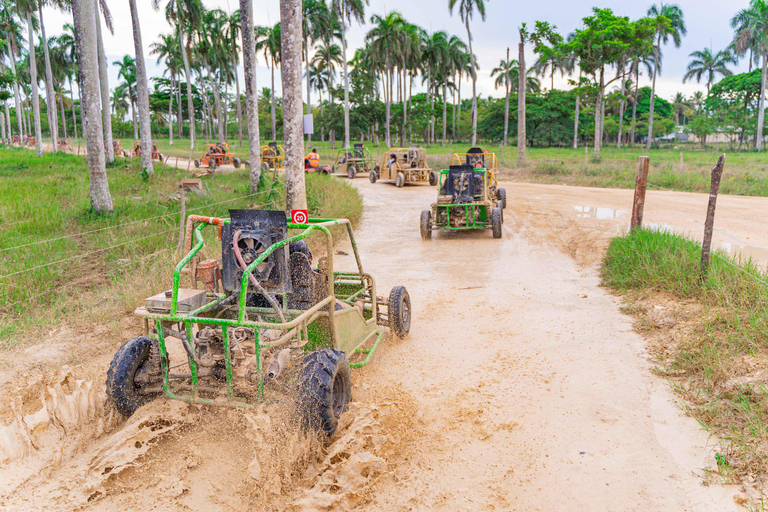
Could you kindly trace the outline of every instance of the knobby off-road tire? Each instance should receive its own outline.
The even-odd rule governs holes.
[[[319,349],[311,352],[304,357],[302,369],[297,388],[298,408],[301,414],[303,427],[321,430],[328,435],[333,434],[337,427],[341,414],[347,410],[348,404],[351,399],[351,379],[349,363],[344,352],[334,349]]]
[[[501,215],[502,225],[504,222],[504,217],[503,202],[500,200],[498,200],[496,204],[497,204],[497,208],[501,210]]]
[[[211,157],[209,160],[208,166],[210,170],[215,170],[216,166],[215,158]]]
[[[491,224],[492,228],[493,238],[502,238],[502,210],[499,208],[491,208]]]
[[[429,182],[430,186],[432,186],[436,185],[438,181],[438,177],[436,172],[434,171],[430,171],[429,174]]]
[[[405,177],[403,173],[402,172],[398,172],[395,182],[396,187],[400,188],[403,187],[405,181]]]
[[[150,352],[153,340],[145,335],[131,339],[118,350],[111,363],[108,371],[106,385],[108,395],[119,412],[125,416],[130,416],[141,406],[158,397],[162,393],[146,394],[139,394],[140,387],[134,381],[135,374],[142,369],[143,365],[149,365]]]
[[[502,203],[504,210],[507,206],[507,199],[506,192],[505,188],[500,188],[498,189],[497,190],[497,197]]]
[[[194,163],[195,168],[199,168],[200,166],[200,161],[198,159],[194,159],[193,163]]]
[[[369,175],[369,180],[371,183],[375,183],[376,182],[378,177],[376,173],[376,171],[371,171]]]
[[[406,337],[410,330],[411,316],[411,302],[408,292],[404,286],[396,286],[391,289],[388,301],[388,318],[390,331],[402,339]]]
[[[353,166],[348,166],[347,173],[349,179],[354,179],[357,173],[357,171],[355,167]]]
[[[239,169],[241,162],[239,158],[234,158],[233,160],[233,164],[236,169]]]
[[[268,163],[267,162],[263,162],[261,167],[264,172],[268,172],[270,169],[270,167]]]
[[[432,239],[431,220],[431,210],[422,210],[420,220],[420,231],[422,239],[427,240]]]

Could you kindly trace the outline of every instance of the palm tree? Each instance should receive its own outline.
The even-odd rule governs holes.
[[[46,34],[43,16],[43,5],[47,0],[37,0],[38,19],[41,35],[41,45],[43,49],[44,56],[46,96],[46,104],[49,129],[52,141],[53,153],[57,152],[58,127],[57,112],[55,101],[56,97],[54,92],[53,75],[50,56],[50,51]],[[56,6],[61,8],[61,5]]]
[[[272,140],[276,142],[276,105],[275,82],[275,66],[281,62],[281,23],[279,22],[272,27],[255,27],[256,47],[256,51],[263,51],[265,59],[270,62],[271,74],[271,91],[272,89],[271,104]]]
[[[85,104],[86,117],[89,121],[84,124],[90,180],[90,190],[91,208],[96,212],[104,214],[112,212],[113,208],[106,172],[100,111],[97,59],[95,20],[94,6],[92,0],[72,0],[72,9],[78,59],[81,90],[81,96]]]
[[[104,17],[104,21],[110,33],[114,34],[111,15],[104,0],[93,0],[96,28],[98,63],[100,91],[101,102],[104,107],[101,111],[106,151],[106,161],[111,164],[114,160],[114,154],[112,142],[113,138],[109,105],[110,97],[108,78],[108,66],[104,49],[100,15],[99,3],[101,6],[101,12]]]
[[[660,60],[660,48],[662,42],[666,44],[671,37],[676,47],[680,47],[681,37],[687,33],[682,10],[675,4],[666,4],[661,3],[658,7],[654,5],[647,11],[647,16],[652,17],[656,27],[655,64],[652,81],[652,88],[650,102],[648,132],[646,150],[650,150],[653,138],[653,122],[656,78],[659,70]]]
[[[128,55],[125,55],[122,60],[112,62],[114,65],[119,67],[118,78],[122,78],[129,93],[131,106],[134,140],[139,140],[136,107],[137,96],[136,89],[136,69],[134,59]]]
[[[176,80],[182,65],[178,41],[173,34],[169,35],[161,34],[159,42],[152,43],[150,54],[157,55],[157,64],[164,60],[166,69],[170,73],[169,106],[169,136],[170,144],[173,145],[173,133],[171,119],[172,106],[175,90],[178,94],[179,99],[177,106],[178,127],[181,128],[180,84]]]
[[[67,76],[70,86],[70,92],[71,110],[74,127],[74,137],[76,140],[78,136],[77,127],[77,117],[75,111],[74,91],[73,82],[73,77],[77,76],[77,70],[78,66],[77,59],[77,51],[75,41],[74,27],[69,24],[64,24],[64,34],[59,36],[59,42],[61,49],[65,56],[68,64],[67,71]]]
[[[485,0],[449,0],[449,9],[452,15],[454,7],[458,4],[458,9],[460,18],[465,25],[468,37],[471,73],[473,88],[472,113],[472,138],[471,142],[472,146],[476,146],[477,134],[477,66],[475,55],[472,48],[472,36],[469,23],[476,9],[484,22],[486,17]]]
[[[258,113],[257,82],[256,77],[256,54],[254,34],[252,0],[240,0],[240,14],[245,84],[246,110],[250,163],[250,193],[256,193],[261,175],[261,158]]]
[[[699,91],[694,92],[694,93],[690,99],[690,101],[696,108],[696,112],[699,113],[702,105],[705,99],[702,92],[700,91]]]
[[[306,67],[306,90],[307,94],[306,113],[308,115],[312,114],[311,107],[310,60],[310,40],[313,44],[319,38],[322,31],[321,25],[326,17],[322,16],[327,9],[325,2],[321,0],[303,0],[302,5],[303,21],[302,25],[303,47],[304,54],[303,56]],[[308,134],[307,143],[311,145],[312,134]]]
[[[366,36],[366,41],[371,45],[372,55],[377,56],[373,61],[383,64],[386,78],[384,85],[385,97],[385,144],[391,147],[391,134],[390,130],[391,108],[393,101],[393,80],[395,63],[402,53],[403,42],[402,31],[406,22],[398,11],[393,11],[384,16],[375,14],[369,19],[374,26]]]
[[[10,8],[16,4],[11,0],[0,0],[0,21],[7,43],[7,50],[9,59],[11,74],[17,77],[16,60],[16,56],[22,38],[20,24],[16,21],[14,11]],[[19,135],[24,133],[23,125],[22,110],[22,102],[19,87],[19,80],[14,80],[13,84],[17,122]]]
[[[554,90],[554,76],[559,70],[561,77],[574,71],[574,61],[569,56],[555,53],[554,51],[540,56],[531,68],[540,76],[543,77],[550,74],[551,84],[550,90]]]
[[[450,61],[449,46],[449,37],[447,33],[443,31],[436,32],[431,35],[422,30],[421,33],[422,45],[420,58],[422,67],[422,73],[427,84],[427,100],[430,106],[429,127],[429,143],[434,142],[434,118],[432,113],[437,80],[446,63]]]
[[[727,67],[728,64],[737,64],[737,60],[733,53],[727,49],[719,51],[715,54],[708,48],[704,48],[703,50],[692,52],[689,56],[694,59],[688,64],[686,73],[683,78],[683,84],[689,79],[695,78],[697,82],[701,81],[702,76],[706,76],[707,96],[716,78],[716,73],[724,76],[732,76],[732,72]]]
[[[508,143],[509,108],[510,86],[510,69],[509,48],[507,48],[507,59],[501,61],[498,67],[494,68],[491,73],[491,77],[497,76],[493,86],[497,89],[503,84],[505,88],[505,103],[504,126],[504,136],[503,143],[505,147]]]
[[[149,176],[153,175],[152,152],[152,142],[149,103],[149,96],[143,46],[137,8],[136,4],[136,0],[129,0],[131,15],[135,53],[136,88],[138,99],[140,131],[141,131],[141,166]]]
[[[368,0],[331,0],[331,10],[341,23],[342,56],[344,71],[344,122],[345,128],[344,147],[350,147],[350,114],[349,91],[350,93],[349,80],[348,63],[346,55],[346,50],[347,44],[346,37],[347,23],[351,24],[353,17],[359,24],[364,24],[364,10],[365,6],[370,4]]]
[[[41,120],[39,101],[38,82],[37,71],[34,30],[33,18],[32,14],[36,7],[35,0],[18,0],[16,6],[20,17],[22,17],[26,20],[28,33],[28,52],[30,80],[32,99],[33,116],[36,145],[36,153],[38,157],[42,157],[43,153],[42,143]]]
[[[238,9],[229,16],[227,22],[225,36],[226,46],[231,49],[231,57],[234,68],[234,75],[236,87],[236,109],[238,128],[238,147],[242,147],[242,114],[241,99],[239,79],[239,73],[237,72],[238,58],[238,40],[240,36],[240,25],[241,27],[240,11]]]
[[[764,0],[751,0],[749,8],[739,11],[731,21],[731,25],[735,30],[733,45],[738,55],[744,55],[748,49],[755,49],[760,54],[762,61],[761,67],[762,71],[761,89],[759,98],[757,128],[755,140],[755,149],[760,150],[762,145],[764,121],[766,78],[768,67],[768,2]]]

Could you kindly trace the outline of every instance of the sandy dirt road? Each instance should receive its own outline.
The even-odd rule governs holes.
[[[96,362],[23,385],[10,407],[4,407],[0,432],[0,510],[365,510],[718,511],[745,510],[734,503],[735,487],[701,485],[702,468],[713,467],[715,445],[691,418],[682,417],[666,382],[652,375],[641,337],[632,331],[631,320],[619,312],[620,300],[599,287],[596,265],[608,240],[628,223],[629,191],[506,183],[509,199],[502,240],[492,239],[490,232],[438,234],[432,241],[421,241],[418,229],[419,212],[435,198],[433,186],[397,188],[385,183],[370,184],[362,177],[352,181],[364,196],[365,214],[356,235],[366,270],[376,276],[379,295],[386,295],[393,284],[406,284],[414,305],[411,335],[402,341],[385,340],[370,365],[354,373],[354,402],[339,432],[326,447],[314,444],[292,432],[285,412],[271,407],[247,412],[191,407],[158,399],[125,421],[104,405],[103,376],[115,342],[103,343]],[[683,228],[705,208],[706,195],[650,192],[646,221]],[[724,198],[716,227],[757,246],[768,245],[743,218],[765,212],[765,199]],[[334,258],[339,267],[353,268],[350,255]]]

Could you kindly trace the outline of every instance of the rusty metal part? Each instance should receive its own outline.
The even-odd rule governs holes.
[[[207,292],[218,292],[218,279],[220,275],[218,260],[213,259],[200,262],[197,266],[196,271],[196,279],[203,283]]]
[[[274,357],[268,368],[268,372],[267,374],[270,379],[276,379],[286,369],[290,367],[291,359],[291,349],[283,349],[278,352],[277,357]]]
[[[184,250],[188,253],[191,249],[191,242],[193,230],[195,222],[214,224],[218,226],[218,235],[221,240],[221,230],[224,224],[224,220],[220,218],[197,215],[189,215],[187,218],[184,245]]]

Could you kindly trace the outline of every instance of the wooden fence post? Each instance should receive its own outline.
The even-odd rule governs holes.
[[[711,174],[711,185],[704,232],[704,237],[702,245],[700,276],[700,282],[706,278],[708,268],[715,211],[716,207],[716,202],[721,178],[724,167],[725,154],[721,154]]]
[[[584,150],[585,157],[584,155],[585,164],[588,164],[588,148],[585,144],[585,152]]]
[[[643,212],[646,192],[650,158],[647,156],[639,156],[638,167],[631,219],[631,230],[642,227]]]

